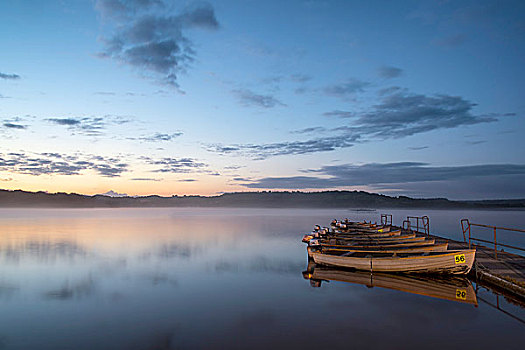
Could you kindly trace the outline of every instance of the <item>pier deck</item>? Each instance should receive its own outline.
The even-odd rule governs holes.
[[[475,245],[477,251],[476,258],[473,270],[477,280],[483,283],[489,284],[507,292],[509,292],[525,300],[525,257],[515,254],[498,250],[496,259],[493,247],[492,249],[481,245]],[[449,242],[449,249],[464,249],[468,248],[468,243],[453,240],[433,235],[428,235],[436,239],[436,243],[441,242]]]

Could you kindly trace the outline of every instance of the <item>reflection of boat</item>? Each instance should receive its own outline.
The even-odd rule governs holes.
[[[376,273],[372,274],[360,271],[352,271],[326,268],[317,266],[302,273],[304,278],[310,279],[312,286],[320,287],[322,281],[338,281],[365,285],[368,287],[379,287],[432,297],[442,299],[477,305],[477,300],[476,295],[471,283],[467,278],[455,276],[433,276],[386,274]]]
[[[375,272],[399,272],[422,273],[438,273],[467,274],[472,267],[476,252],[473,248],[463,250],[453,250],[445,252],[403,253],[361,252],[353,252],[337,251],[330,253],[311,252],[311,256],[315,263],[322,265],[342,267]]]

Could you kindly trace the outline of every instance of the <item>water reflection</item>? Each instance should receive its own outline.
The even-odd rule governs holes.
[[[478,308],[437,298],[429,298],[384,287],[382,279],[364,276],[362,280],[353,275],[354,283],[324,282],[329,276],[311,270],[322,281],[323,288],[310,288],[300,275],[304,269],[305,249],[299,239],[315,225],[329,222],[332,218],[366,214],[369,221],[376,212],[351,212],[344,210],[307,210],[158,208],[160,209],[0,210],[0,349],[180,349],[237,348],[263,349],[279,347],[312,349],[329,348],[348,348],[350,336],[353,348],[456,348],[473,345],[495,346],[507,341],[507,348],[518,348],[523,335],[522,324],[483,303]],[[429,327],[450,338],[467,340],[453,347],[441,336],[429,334]],[[523,315],[518,306],[501,301],[506,310]],[[324,337],[305,337],[305,330],[313,328]],[[492,294],[481,289],[478,294],[489,301]],[[400,334],[406,334],[406,328],[411,330],[410,340],[400,339]],[[365,289],[361,286],[371,284],[380,288]],[[349,277],[337,275],[342,280]]]
[[[466,277],[430,275],[411,275],[372,273],[360,271],[355,271],[317,266],[310,262],[307,270],[303,272],[303,277],[310,280],[311,287],[321,287],[323,281],[336,281],[363,285],[369,288],[377,287],[400,291],[409,293],[474,305],[478,305],[475,291],[470,281]]]

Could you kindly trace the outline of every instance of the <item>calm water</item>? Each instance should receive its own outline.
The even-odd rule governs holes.
[[[379,220],[382,211],[358,212],[343,210],[179,209],[118,209],[42,210],[0,209],[0,349],[99,349],[290,348],[316,349],[339,348],[449,349],[480,348],[524,349],[525,324],[483,302],[479,297],[496,304],[496,295],[482,287],[478,292],[478,306],[377,287],[369,288],[361,284],[332,281],[315,288],[301,274],[308,267],[305,247],[299,239],[316,224],[327,225],[332,218]],[[391,211],[396,225],[407,215],[429,215],[432,232],[460,239],[459,219],[466,216],[474,222],[524,228],[525,212],[501,211],[413,211]],[[524,320],[525,311],[499,297],[499,307]]]

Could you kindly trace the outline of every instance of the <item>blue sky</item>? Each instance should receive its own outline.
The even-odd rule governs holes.
[[[212,194],[231,191],[357,189],[396,195],[464,199],[525,198],[524,111],[525,6],[519,1],[215,1],[207,2],[143,0],[56,1],[13,1],[0,3],[0,35],[3,46],[0,55],[0,188],[95,194],[111,190],[135,195]]]

